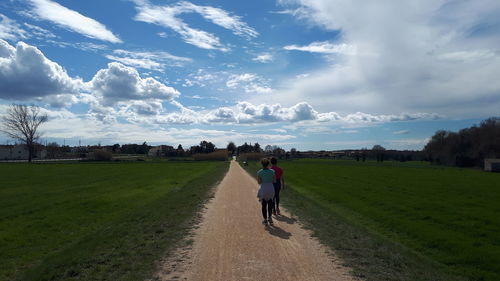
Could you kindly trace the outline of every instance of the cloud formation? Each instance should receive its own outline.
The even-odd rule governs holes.
[[[321,42],[313,42],[306,46],[290,45],[284,47],[285,50],[289,50],[302,51],[314,53],[330,54],[334,54],[355,55],[356,53],[356,47],[352,45],[345,44],[345,43],[340,44],[336,44],[326,41]]]
[[[405,111],[438,112],[448,116],[472,117],[497,114],[500,103],[500,81],[495,75],[500,72],[500,39],[497,32],[500,27],[500,2],[493,0],[479,2],[469,1],[423,0],[370,2],[333,0],[281,0],[277,2],[284,7],[288,14],[307,25],[338,33],[331,41],[313,42],[303,46],[290,44],[286,49],[328,54],[335,53],[340,58],[329,61],[327,67],[310,71],[310,75],[301,79],[289,79],[282,91],[276,91],[271,98],[277,101],[288,99],[291,103],[306,100],[321,110],[335,109],[346,113],[358,111],[391,114]],[[356,51],[345,55],[350,46],[356,46]]]
[[[252,58],[252,61],[254,61],[262,63],[268,63],[273,61],[274,59],[272,55],[273,54],[267,53],[263,53],[254,58]]]
[[[184,13],[197,13],[206,19],[217,25],[230,30],[236,35],[251,38],[258,36],[256,31],[245,23],[241,21],[240,17],[231,15],[224,10],[218,8],[207,6],[199,6],[186,1],[182,1],[170,6],[160,6],[154,5],[145,0],[135,0],[137,12],[135,20],[158,25],[171,29],[179,34],[185,42],[203,49],[213,49],[227,52],[229,48],[221,43],[218,37],[211,33],[191,27],[179,18],[177,17]]]
[[[169,144],[176,145],[180,143],[186,148],[192,145],[198,144],[202,140],[212,141],[217,147],[225,147],[229,140],[239,143],[248,142],[279,142],[294,139],[295,136],[282,133],[278,134],[272,133],[263,134],[255,133],[236,132],[231,130],[199,129],[200,128],[163,128],[156,126],[144,126],[144,124],[105,122],[99,120],[76,114],[66,110],[53,111],[53,110],[42,109],[49,117],[49,121],[43,125],[44,136],[57,139],[64,140],[72,145],[77,145],[80,140],[83,140],[82,145],[93,145],[97,143],[107,144],[120,143],[141,143],[146,141],[150,144]],[[0,114],[5,111],[5,107],[0,104]]]
[[[111,106],[123,101],[140,100],[150,100],[152,99],[164,101],[170,101],[179,96],[181,94],[175,89],[165,85],[151,77],[145,78],[141,78],[139,74],[135,68],[129,67],[117,62],[108,63],[108,68],[99,70],[88,84],[88,87],[92,94],[102,101],[103,105],[107,106]]]
[[[327,112],[321,113],[315,110],[311,105],[306,102],[301,102],[289,107],[284,107],[279,104],[260,104],[256,105],[249,102],[238,102],[235,107],[220,107],[213,110],[205,111],[196,111],[186,108],[177,102],[176,106],[180,109],[179,112],[169,113],[156,116],[154,121],[149,120],[148,122],[156,122],[162,124],[258,124],[285,123],[302,123],[306,122],[308,126],[319,126],[320,124],[337,123],[358,124],[382,123],[404,121],[429,120],[439,119],[440,115],[425,113],[405,113],[397,115],[373,115],[360,112],[344,115],[334,112]]]
[[[106,59],[107,58],[111,60],[120,62],[126,65],[139,68],[146,69],[163,72],[167,66],[167,62],[171,66],[182,66],[184,63],[193,61],[190,58],[175,56],[167,52],[135,52],[119,49],[114,50],[112,55],[106,55]]]
[[[85,16],[73,10],[67,8],[55,2],[48,0],[30,0],[32,7],[30,14],[37,19],[50,21],[66,29],[83,35],[89,38],[101,40],[113,43],[122,43],[121,39],[110,31],[104,25],[93,19]]]
[[[77,94],[82,84],[81,78],[71,78],[61,66],[54,62],[46,58],[40,50],[23,42],[19,42],[15,47],[5,41],[0,39],[0,98],[10,100],[30,100],[54,95]]]
[[[230,75],[226,83],[227,88],[235,89],[242,88],[245,93],[268,94],[272,93],[272,89],[268,85],[269,81],[255,74],[249,73],[246,73],[237,75],[236,74]]]
[[[8,40],[11,41],[15,41],[28,38],[28,35],[26,31],[15,21],[2,14],[0,14],[0,39]]]

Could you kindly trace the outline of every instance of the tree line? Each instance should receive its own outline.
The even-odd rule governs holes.
[[[432,137],[423,150],[426,156],[427,160],[437,164],[450,165],[461,167],[484,167],[484,159],[491,158],[500,158],[500,117],[492,117],[481,122],[479,126],[475,125],[469,128],[466,128],[456,132],[441,130],[437,131]]]

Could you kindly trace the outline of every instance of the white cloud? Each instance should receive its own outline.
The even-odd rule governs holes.
[[[262,63],[268,63],[273,61],[274,59],[272,55],[273,54],[267,53],[263,53],[252,59],[254,61]]]
[[[315,127],[319,127],[331,124],[342,124],[351,125],[356,124],[366,126],[367,124],[422,120],[430,120],[440,118],[437,114],[416,113],[410,114],[406,113],[398,115],[373,115],[359,112],[354,114],[342,115],[335,112],[318,113],[312,106],[305,102],[299,103],[290,107],[284,107],[279,104],[260,104],[256,105],[248,102],[240,102],[233,107],[221,107],[211,110],[204,110],[196,111],[185,107],[181,104],[175,101],[171,101],[172,104],[179,108],[179,112],[163,113],[142,120],[142,122],[164,124],[259,124],[284,123],[298,124],[299,128]],[[297,125],[293,128],[297,129]]]
[[[107,106],[111,106],[121,101],[140,100],[147,100],[156,99],[164,101],[170,101],[180,95],[178,91],[159,82],[153,78],[141,78],[136,69],[116,62],[108,63],[108,68],[99,70],[88,84],[90,91],[101,100],[103,105]]]
[[[226,87],[234,89],[241,88],[247,93],[268,94],[272,93],[272,89],[268,85],[269,81],[255,74],[249,73],[243,73],[245,74],[234,75],[230,75],[226,83]]]
[[[121,43],[122,41],[102,24],[91,18],[85,16],[73,10],[67,8],[55,2],[48,0],[30,0],[32,7],[30,14],[37,19],[47,20],[67,29],[81,34],[89,38],[101,40],[113,43]]]
[[[78,43],[71,44],[68,46],[74,47],[81,50],[86,51],[96,52],[108,50],[110,48],[106,45],[102,44],[97,44],[90,42],[80,42]]]
[[[235,35],[244,36],[249,38],[253,38],[258,36],[258,32],[243,22],[239,16],[232,16],[226,11],[219,8],[212,7],[208,6],[199,6],[186,1],[178,2],[178,8],[183,12],[196,12],[206,19],[211,21],[215,24],[227,29],[231,30]]]
[[[58,37],[52,33],[52,32],[48,30],[32,24],[24,23],[23,25],[28,28],[30,35],[30,37],[34,37],[40,40],[54,38]]]
[[[291,50],[309,52],[313,53],[332,54],[356,55],[356,48],[355,46],[343,43],[341,44],[336,44],[326,41],[321,42],[314,42],[306,46],[290,45],[284,47],[285,50]]]
[[[476,1],[415,0],[394,2],[386,0],[379,2],[330,0],[282,0],[277,2],[295,13],[288,13],[304,23],[339,33],[329,47],[325,44],[311,44],[307,46],[289,46],[290,49],[327,53],[342,50],[334,46],[356,46],[356,52],[350,56],[338,51],[338,59],[330,62],[329,66],[309,72],[311,76],[298,80],[294,77],[282,82],[282,89],[273,93],[268,102],[276,102],[286,100],[292,104],[306,99],[319,110],[326,111],[336,110],[344,114],[359,111],[381,114],[395,114],[406,111],[415,112],[439,112],[444,115],[456,117],[483,117],[497,114],[500,106],[500,80],[496,77],[500,70],[500,38],[496,32],[500,27],[498,16],[500,12],[500,2],[494,0]]]
[[[255,37],[259,34],[253,28],[249,27],[246,23],[242,22],[238,16],[232,16],[227,12],[221,9],[208,6],[200,6],[184,1],[178,3],[170,6],[158,6],[151,4],[146,1],[135,0],[137,12],[135,20],[158,25],[171,29],[179,34],[186,43],[205,49],[214,49],[227,52],[229,48],[223,45],[217,36],[208,32],[190,27],[190,26],[177,17],[184,13],[197,13],[206,19],[211,21],[215,24],[227,29],[232,30],[234,34],[247,37]]]
[[[193,61],[190,58],[175,56],[167,52],[136,52],[119,49],[113,51],[113,55],[106,55],[106,58],[123,63],[123,64],[135,67],[163,72],[167,66],[167,62],[171,66],[183,66],[184,62],[189,62]]]
[[[2,39],[12,41],[17,41],[21,39],[25,39],[28,38],[28,33],[15,21],[2,14],[0,14],[0,39]]]
[[[184,79],[184,83],[181,85],[185,87],[190,87],[195,86],[204,87],[208,85],[206,84],[211,84],[220,83],[223,76],[226,75],[225,72],[219,72],[211,71],[204,69],[198,69],[196,72],[188,74],[187,78]]]
[[[236,75],[232,75],[228,81],[226,82],[226,86],[230,88],[234,88],[242,82],[248,82],[253,81],[258,78],[257,77],[255,74],[245,73],[246,74]]]
[[[0,98],[10,100],[32,100],[36,98],[43,98],[54,95],[77,94],[82,84],[81,78],[71,78],[61,66],[54,62],[46,58],[40,50],[23,42],[19,42],[15,47],[10,45],[5,41],[0,39]]]
[[[182,129],[176,128],[163,128],[154,124],[150,126],[146,124],[120,123],[115,120],[101,120],[91,115],[78,115],[66,110],[59,110],[55,111],[42,108],[43,112],[48,114],[49,118],[48,122],[43,124],[43,137],[48,138],[63,139],[68,143],[75,145],[81,140],[83,145],[100,143],[104,145],[116,143],[141,143],[145,141],[151,144],[167,144],[176,145],[180,143],[186,148],[192,145],[197,145],[200,141],[205,140],[213,142],[218,147],[224,148],[230,140],[237,143],[250,142],[254,143],[277,142],[289,140],[296,137],[288,134],[273,134],[275,133],[264,134],[246,133],[229,130],[222,130],[191,128]],[[6,107],[0,105],[0,114],[4,111]]]
[[[397,131],[393,132],[393,134],[398,135],[410,134],[409,133],[411,132],[408,130],[399,130],[401,131]]]
[[[437,56],[439,59],[451,61],[462,62],[471,62],[479,60],[483,60],[495,58],[495,57],[500,55],[500,50],[496,51],[490,50],[474,50],[470,51],[459,51],[444,53]]]
[[[435,120],[443,117],[439,115],[434,113],[404,113],[397,115],[375,115],[359,112],[353,114],[349,114],[342,116],[335,112],[330,112],[326,113],[318,113],[318,121],[322,122],[335,121],[339,121],[351,123],[361,123],[384,122],[410,121],[419,120]]]

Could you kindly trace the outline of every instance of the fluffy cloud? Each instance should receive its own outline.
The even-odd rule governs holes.
[[[30,14],[37,19],[46,20],[50,21],[64,28],[81,34],[89,38],[107,41],[113,43],[121,43],[122,41],[102,24],[73,10],[67,8],[55,2],[48,0],[30,0],[32,7]]]
[[[179,34],[186,43],[205,49],[216,49],[222,51],[228,51],[229,49],[221,43],[218,37],[208,32],[191,27],[176,16],[185,13],[197,13],[206,19],[224,28],[231,30],[234,34],[250,38],[258,36],[258,34],[253,28],[249,27],[246,23],[242,22],[238,16],[232,16],[227,12],[221,9],[208,6],[200,6],[184,1],[178,3],[170,6],[156,6],[144,0],[136,0],[138,13],[135,18],[135,20],[159,25],[171,29]]]
[[[304,102],[295,105],[289,108],[283,108],[280,104],[270,105],[260,104],[262,105],[256,105],[246,102],[241,102],[237,105],[239,112],[238,117],[239,123],[248,123],[271,122],[280,122],[284,121],[295,122],[307,120],[313,120],[317,118],[317,112],[308,104]]]
[[[498,16],[500,12],[500,2],[492,0],[479,2],[471,1],[420,0],[395,2],[391,1],[373,2],[333,0],[279,0],[280,4],[293,16],[303,23],[339,33],[335,41],[315,42],[305,46],[291,45],[288,49],[325,53],[335,53],[341,57],[331,62],[330,66],[310,72],[311,76],[300,79],[293,78],[283,83],[284,89],[271,95],[271,103],[286,100],[291,103],[306,100],[322,111],[340,110],[345,114],[358,111],[391,114],[407,111],[436,112],[449,116],[486,116],[498,113],[500,102],[500,80],[496,77],[500,70],[500,38],[496,32],[500,27]],[[356,46],[356,52],[343,56],[348,46]]]
[[[107,68],[99,70],[90,81],[85,83],[79,78],[71,78],[60,65],[46,58],[40,50],[33,46],[20,42],[15,47],[0,38],[0,99],[21,101],[22,100],[35,100],[56,107],[66,107],[79,102],[89,104],[91,109],[90,114],[94,119],[110,122],[121,116],[132,119],[142,115],[160,115],[163,111],[162,102],[171,102],[180,95],[178,91],[150,77],[142,78],[136,69],[116,62],[110,63]]]
[[[19,42],[15,47],[10,45],[5,41],[0,39],[0,98],[12,100],[25,100],[37,98],[41,98],[53,95],[77,94],[82,84],[82,80],[69,77],[65,70],[61,66],[45,57],[42,52],[35,47]]]
[[[119,63],[113,62],[108,64],[108,68],[99,70],[93,78],[88,84],[90,91],[101,100],[104,105],[111,106],[123,101],[138,100],[147,100],[156,99],[164,101],[170,101],[180,95],[178,91],[161,83],[153,78],[141,78],[139,74],[135,68],[129,67]]]
[[[178,112],[157,115],[142,122],[164,124],[268,124],[281,122],[302,124],[301,126],[309,127],[314,126],[318,127],[322,124],[336,123],[347,124],[361,124],[366,125],[372,123],[382,123],[404,121],[429,120],[440,118],[437,114],[417,113],[405,113],[398,115],[374,115],[358,112],[354,114],[341,115],[335,112],[318,113],[311,105],[305,102],[301,102],[289,107],[284,107],[279,104],[260,104],[256,105],[248,102],[239,102],[235,107],[222,107],[206,111],[195,111],[187,108],[175,101],[171,102],[180,109]]]

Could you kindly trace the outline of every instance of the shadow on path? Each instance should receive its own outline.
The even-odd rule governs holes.
[[[286,216],[282,215],[277,215],[279,216],[274,216],[274,217],[277,221],[284,222],[288,224],[293,224],[298,220],[294,218],[290,218]]]
[[[278,237],[284,239],[288,239],[291,237],[291,233],[284,230],[274,225],[272,226],[266,225],[266,229],[270,234]]]

